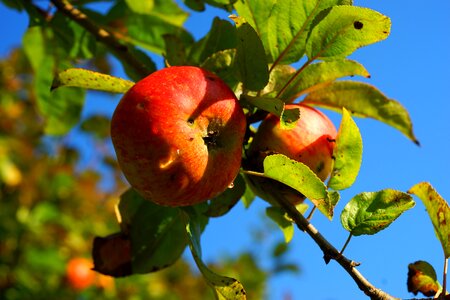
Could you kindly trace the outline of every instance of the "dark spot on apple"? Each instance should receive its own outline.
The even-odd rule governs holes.
[[[137,109],[140,110],[145,110],[146,106],[145,102],[139,102],[136,106]]]
[[[359,21],[355,21],[353,24],[355,29],[359,30],[363,28],[363,23]]]
[[[190,136],[189,141],[193,141],[194,139],[195,138],[191,137]]]
[[[191,118],[186,121],[190,124],[188,125],[193,125],[194,123],[194,119]]]
[[[214,81],[216,80],[217,79],[211,76],[206,76],[207,79],[213,81]]]
[[[336,141],[336,139],[333,139],[329,137],[327,137],[327,141],[331,143],[337,142]]]
[[[323,161],[322,161],[317,165],[316,169],[316,173],[319,173],[324,169],[325,165]]]

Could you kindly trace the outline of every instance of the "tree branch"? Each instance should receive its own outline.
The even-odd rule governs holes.
[[[110,32],[106,29],[96,24],[82,12],[76,8],[67,0],[51,0],[52,3],[64,14],[84,28],[96,37],[98,41],[107,46],[115,56],[134,70],[142,78],[150,74],[152,71],[148,69],[145,65],[133,56],[130,52],[128,46],[122,43]]]
[[[327,264],[332,259],[338,262],[347,272],[353,279],[360,289],[368,296],[372,299],[383,300],[387,300],[400,299],[390,295],[374,286],[355,268],[358,264],[351,260],[340,254],[338,250],[325,239],[320,233],[291,203],[282,197],[277,197],[277,200],[280,205],[294,221],[299,229],[306,232],[317,244],[320,247],[324,254],[324,259]]]

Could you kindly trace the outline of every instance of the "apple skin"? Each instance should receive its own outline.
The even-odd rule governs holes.
[[[279,117],[271,114],[261,123],[248,151],[248,155],[249,167],[256,171],[263,172],[263,160],[267,155],[276,154],[283,154],[294,160],[304,163],[323,181],[330,175],[333,162],[333,151],[337,132],[335,126],[327,116],[315,108],[302,104],[287,104],[285,109],[300,108],[300,118],[294,128],[290,129],[281,129]],[[292,188],[270,179],[252,177],[251,182],[256,190],[263,190],[262,194],[257,191],[258,195],[263,198],[266,194],[273,195],[277,193],[286,197],[292,204],[298,204],[304,200],[304,196]]]
[[[80,257],[76,257],[78,258],[73,258],[68,262],[66,270],[66,274],[67,280],[69,284],[73,289],[81,291],[95,284],[96,278],[96,273],[92,270],[93,266],[92,262],[88,259]]]
[[[178,66],[162,69],[151,74],[134,85],[122,98],[113,115],[111,123],[111,136],[119,164],[126,178],[132,187],[145,198],[160,205],[171,206],[183,206],[196,204],[212,198],[226,190],[232,183],[240,170],[242,155],[242,147],[246,126],[245,116],[234,93],[219,77],[201,68],[190,66]]]

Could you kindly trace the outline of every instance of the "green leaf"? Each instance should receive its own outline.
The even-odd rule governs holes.
[[[344,228],[349,231],[352,235],[372,235],[386,228],[394,221],[405,211],[413,207],[415,203],[410,195],[402,192],[390,189],[386,189],[378,192],[365,192],[357,195],[351,199],[344,208],[341,214],[341,222]]]
[[[82,27],[58,11],[51,20],[50,25],[55,34],[55,38],[59,46],[63,47],[68,57],[72,59],[89,59],[95,56],[96,50],[96,41],[93,35],[91,34]]]
[[[196,11],[201,12],[205,10],[205,5],[204,0],[183,0],[184,4],[191,9]]]
[[[172,66],[180,66],[187,65],[186,45],[184,43],[178,36],[171,34],[167,34],[163,36],[165,44],[165,50],[164,57],[167,65]]]
[[[59,90],[52,93],[50,89],[53,79],[53,70],[57,69],[56,62],[68,66],[66,60],[59,58],[56,54],[58,48],[49,46],[48,41],[54,38],[53,32],[48,28],[40,26],[29,27],[23,38],[24,50],[35,73],[34,82],[33,82],[37,100],[37,105],[40,112],[46,119],[45,130],[46,134],[55,135],[62,135],[67,133],[79,120],[84,102],[85,92],[80,89],[71,89]]]
[[[333,169],[331,173],[331,177],[328,183],[329,188],[337,190],[342,190],[352,186],[359,172],[360,167],[362,160],[362,155],[363,147],[361,134],[356,124],[347,110],[343,107],[343,114],[341,124],[337,134],[336,143],[333,153],[334,161]]]
[[[236,23],[238,40],[237,47],[236,61],[239,67],[241,80],[243,82],[244,88],[255,91],[261,90],[267,85],[269,78],[268,65],[262,43],[258,35],[252,26],[248,24],[245,20],[239,17],[231,16],[232,20]]]
[[[206,59],[210,57],[217,52],[229,49],[233,49],[236,48],[237,42],[237,32],[235,27],[229,22],[216,17],[213,21],[212,25],[207,35],[197,42],[198,43],[193,44],[189,53],[189,58],[188,60],[194,64],[204,63]]]
[[[276,97],[281,90],[292,77],[296,70],[292,66],[288,65],[281,65],[277,64],[270,72],[269,81],[260,94],[266,97]]]
[[[229,188],[221,194],[215,198],[211,199],[210,204],[205,214],[210,217],[218,217],[224,215],[231,210],[244,194],[246,189],[246,184],[242,175],[239,174],[233,182],[233,186]]]
[[[244,96],[243,99],[248,103],[253,106],[271,113],[279,117],[280,121],[281,128],[286,129],[290,129],[295,127],[297,122],[300,117],[300,112],[299,108],[285,109],[285,104],[282,100],[275,98],[264,97],[260,97]]]
[[[52,86],[53,76],[52,72],[41,72],[36,72],[35,79],[35,87],[38,107],[40,112],[46,118],[45,133],[51,135],[64,135],[75,125],[79,122],[81,115],[82,108],[84,104],[85,95],[85,91],[75,88],[58,90],[53,92],[50,91],[50,87]],[[44,70],[54,70],[54,62],[52,57],[47,57],[39,66]]]
[[[306,53],[310,60],[320,59],[327,60],[343,59],[359,48],[385,39],[389,36],[391,22],[389,18],[371,9],[353,6],[344,6],[335,6],[326,11],[326,15],[320,21],[312,30],[306,44]]]
[[[187,214],[185,214],[186,230],[190,249],[194,259],[200,271],[207,282],[211,287],[217,299],[232,300],[246,300],[246,294],[243,285],[236,279],[219,275],[208,268],[201,259],[201,250],[200,239],[202,228],[201,222],[197,215],[186,209]]]
[[[332,201],[328,193],[325,185],[309,167],[300,162],[298,162],[280,154],[273,155],[270,155],[265,158],[263,163],[264,167],[264,175],[269,178],[276,180],[298,191],[313,202],[325,216],[332,220],[333,210]]]
[[[150,11],[136,13],[132,11],[122,2],[118,3],[114,8],[114,12],[125,18],[125,23],[127,31],[127,35],[123,39],[136,45],[144,48],[158,54],[162,54],[165,49],[164,35],[169,34],[178,36],[184,43],[189,44],[193,42],[193,38],[182,26],[188,16],[188,14],[179,8],[173,1],[161,0],[154,0],[154,8]]]
[[[164,268],[174,263],[182,254],[187,244],[185,232],[185,228],[181,210],[177,208],[159,206],[149,201],[142,198],[138,193],[130,189],[122,195],[118,206],[120,215],[120,224],[123,232],[128,233],[131,241],[132,259],[132,274],[153,272]]]
[[[288,0],[281,1],[269,0],[262,0],[260,1],[236,1],[235,8],[238,15],[244,17],[257,31],[262,41],[270,62],[276,61],[279,63],[289,64],[297,61],[304,55],[306,40],[312,23],[316,15],[321,11],[334,5],[343,4],[347,4],[351,1],[333,0],[312,0],[308,1]]]
[[[400,103],[395,100],[388,98],[377,89],[366,83],[350,81],[337,81],[321,89],[312,92],[305,97],[304,103],[320,106],[341,112],[343,107],[351,111],[352,115],[356,117],[369,117],[387,124],[397,129],[417,144],[420,144],[414,135],[411,120],[407,111]]]
[[[445,257],[450,258],[450,210],[448,202],[434,189],[430,183],[426,182],[422,182],[413,186],[407,193],[413,194],[420,198],[424,204],[428,212],[430,218],[432,222],[435,232],[440,241],[444,251]]]
[[[442,288],[440,284],[437,279],[436,272],[431,264],[425,261],[417,261],[408,265],[408,275],[407,284],[408,292],[412,292],[415,296],[420,292],[426,296],[429,297],[435,296]]]
[[[52,90],[62,86],[75,87],[81,87],[79,88],[98,90],[113,93],[126,93],[134,84],[133,82],[116,77],[80,68],[72,68],[61,72],[55,77],[51,86]]]
[[[221,79],[225,81],[229,87],[233,89],[238,85],[238,81],[236,77],[237,72],[235,64],[236,49],[229,49],[221,51],[215,53],[206,59],[200,66],[218,75]]]
[[[266,208],[266,215],[276,223],[284,234],[285,242],[288,243],[292,240],[294,233],[294,226],[292,221],[287,215],[285,211],[279,207],[270,207]]]
[[[287,102],[291,102],[296,98],[303,94],[310,92],[326,85],[339,78],[350,76],[362,76],[368,78],[371,76],[362,65],[355,61],[344,59],[346,60],[340,60],[321,62],[308,65],[289,85],[280,96],[280,98]]]
[[[83,121],[80,125],[80,129],[85,132],[90,133],[95,137],[99,139],[105,139],[110,137],[110,123],[111,123],[110,119],[105,116],[101,115],[93,115]]]
[[[153,10],[154,6],[154,1],[152,0],[125,0],[125,1],[127,5],[133,12],[138,13],[149,13]]]

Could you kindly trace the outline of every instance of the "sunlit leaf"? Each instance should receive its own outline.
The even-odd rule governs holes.
[[[235,3],[235,8],[238,14],[246,19],[257,31],[263,43],[270,62],[276,61],[286,64],[296,62],[303,56],[305,49],[306,39],[312,23],[316,15],[321,11],[334,5],[345,4],[350,4],[351,1],[341,0],[318,0],[304,1],[300,3],[296,0],[274,1],[276,0],[244,1],[240,0]]]
[[[290,129],[295,127],[297,122],[301,116],[300,115],[300,109],[298,108],[285,109],[285,103],[281,100],[276,98],[262,97],[257,97],[245,96],[244,100],[253,106],[271,113],[279,117],[280,121],[281,128],[286,129]]]
[[[160,206],[142,198],[134,190],[130,189],[122,195],[119,205],[120,221],[122,231],[128,234],[131,242],[132,264],[132,273],[147,273],[156,271],[166,267],[174,263],[180,256],[186,247],[187,243],[182,213],[178,208],[166,207]]]
[[[187,61],[186,46],[183,42],[178,36],[171,34],[167,34],[163,36],[165,44],[165,48],[164,57],[167,65],[172,66],[179,66],[188,65]]]
[[[236,23],[238,40],[237,47],[236,61],[239,67],[241,80],[246,89],[257,91],[264,88],[267,84],[269,79],[269,75],[266,57],[262,43],[258,35],[252,26],[240,17],[232,16],[232,20]]]
[[[127,41],[161,55],[165,51],[164,35],[169,34],[176,35],[184,42],[188,44],[193,41],[192,36],[182,27],[188,15],[188,14],[179,8],[178,5],[171,0],[154,0],[154,5],[151,11],[136,13],[129,9],[124,2],[119,2],[114,8],[114,13],[125,19],[126,36],[121,37]]]
[[[390,189],[386,189],[378,192],[365,192],[357,195],[348,202],[341,214],[341,222],[344,228],[349,231],[352,235],[372,235],[386,228],[394,221],[405,211],[413,207],[415,203],[410,195],[402,192]]]
[[[324,215],[331,219],[333,215],[333,208],[331,199],[324,184],[311,169],[302,163],[298,162],[280,154],[273,155],[270,155],[265,158],[263,163],[264,167],[264,175],[269,178],[276,180],[298,191],[315,204]]]
[[[351,186],[355,181],[359,171],[362,160],[362,149],[363,151],[362,137],[356,124],[347,110],[343,107],[343,112],[341,124],[337,135],[335,147],[333,153],[334,160],[333,169],[331,173],[331,177],[328,183],[329,187],[336,190],[342,190]]]
[[[246,299],[246,293],[242,284],[236,279],[219,275],[208,268],[201,259],[202,254],[200,242],[201,231],[202,225],[196,214],[189,212],[186,216],[186,230],[190,249],[193,257],[200,271],[207,282],[211,287],[217,299],[232,300],[242,300]]]
[[[421,182],[412,187],[408,192],[415,195],[421,199],[425,206],[428,212],[430,218],[432,222],[435,232],[441,243],[444,251],[445,257],[450,258],[450,208],[448,202],[434,189],[430,183],[426,182]]]
[[[292,240],[294,233],[294,225],[293,223],[282,209],[278,207],[270,207],[266,208],[266,215],[276,223],[283,233],[285,240],[286,243],[288,243]]]
[[[408,292],[412,292],[415,296],[420,292],[426,296],[429,297],[435,296],[442,288],[439,283],[437,279],[436,273],[432,265],[425,261],[417,261],[408,265],[408,275],[407,284]]]
[[[215,198],[211,199],[210,204],[207,211],[206,210],[206,215],[212,217],[218,217],[223,215],[230,211],[234,206],[240,199],[244,195],[246,188],[246,184],[242,175],[238,175],[234,181],[232,187],[230,187],[224,192]]]
[[[326,11],[326,14],[312,30],[308,38],[306,46],[306,53],[310,60],[317,59],[327,60],[342,59],[354,52],[358,48],[386,39],[390,31],[391,22],[389,18],[371,9],[353,6],[341,5],[343,6],[335,6]]]
[[[133,12],[138,13],[150,13],[153,9],[154,5],[154,1],[152,0],[144,0],[146,1],[140,0],[125,0],[125,1],[127,5]]]
[[[366,83],[350,81],[338,81],[312,92],[305,97],[304,103],[320,106],[341,112],[343,107],[347,109],[356,117],[369,117],[390,125],[400,131],[417,144],[419,143],[414,134],[410,117],[406,109],[400,103],[395,100],[388,98],[377,89]]]
[[[128,91],[134,84],[133,82],[109,75],[96,72],[84,69],[78,68],[71,68],[61,72],[55,77],[51,86],[52,90],[62,86],[77,87],[88,89],[99,90],[112,93],[124,93]]]
[[[362,65],[355,61],[344,59],[346,60],[338,60],[314,63],[307,66],[289,85],[280,96],[280,98],[288,102],[292,102],[296,98],[301,95],[324,86],[325,85],[339,78],[350,76],[357,76],[370,77],[369,73]]]

